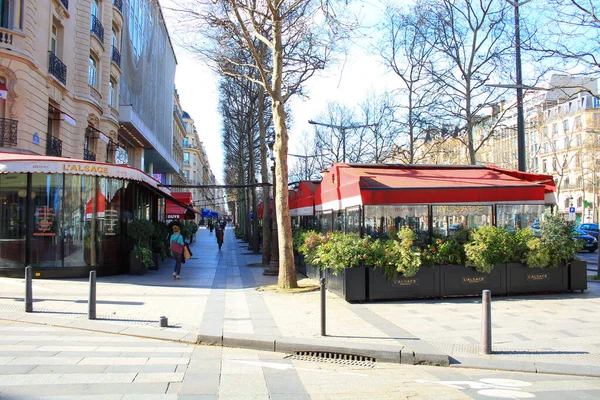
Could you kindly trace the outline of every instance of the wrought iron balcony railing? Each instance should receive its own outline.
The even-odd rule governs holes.
[[[91,161],[96,161],[96,154],[87,149],[84,149],[83,158],[84,160]]]
[[[66,9],[68,10],[68,0],[60,0],[60,1],[63,5],[65,8]]]
[[[114,46],[112,46],[112,51],[111,58],[112,62],[114,62],[120,69],[121,61],[121,55],[118,49]]]
[[[51,156],[61,157],[62,155],[62,141],[59,139],[55,137],[51,136],[49,136],[47,142],[46,151],[46,155]]]
[[[113,0],[113,6],[118,9],[122,14],[123,11],[123,1],[121,0]]]
[[[8,119],[4,118],[0,118],[0,147],[11,146],[17,146],[17,133],[18,121],[16,120]]]
[[[104,28],[102,24],[98,18],[94,15],[92,15],[91,18],[91,32],[97,36],[101,43],[104,43]]]
[[[58,80],[62,83],[66,85],[67,66],[53,53],[50,50],[49,55],[49,73],[53,75]]]

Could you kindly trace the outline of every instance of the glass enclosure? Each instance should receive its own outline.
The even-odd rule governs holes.
[[[531,226],[532,223],[540,223],[540,217],[547,208],[543,205],[505,205],[499,204],[496,211],[497,217],[497,226],[503,226],[512,229],[525,228]]]
[[[464,204],[455,204],[451,205],[438,205],[432,206],[433,226],[433,235],[448,236],[461,227],[469,229],[492,225],[493,207],[490,205]]]
[[[428,237],[429,211],[428,205],[364,205],[365,221],[365,234],[372,237],[387,238],[389,230],[400,230],[403,226],[408,226],[416,233],[418,242],[423,241]]]
[[[0,251],[0,269],[20,269],[27,265],[46,268],[77,267],[121,267],[127,264],[130,243],[127,239],[126,228],[127,222],[134,218],[165,221],[165,199],[148,188],[135,182],[113,178],[82,175],[30,173],[26,174],[0,174]]]

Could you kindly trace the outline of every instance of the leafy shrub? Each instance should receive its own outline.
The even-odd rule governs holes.
[[[439,238],[435,238],[432,244],[425,247],[421,253],[421,263],[426,266],[431,266],[449,264],[464,265],[466,258],[464,246],[464,243],[455,236],[445,239]]]
[[[152,257],[152,252],[149,248],[141,246],[137,246],[132,252],[132,256],[141,258],[141,263],[144,268],[148,268],[154,266],[154,263]]]
[[[472,232],[471,241],[465,245],[466,262],[465,265],[474,267],[477,271],[481,272],[490,273],[496,264],[506,263],[510,258],[511,254],[509,233],[506,229],[492,226],[482,226]]]
[[[407,227],[403,227],[398,233],[399,240],[388,240],[383,244],[384,256],[382,261],[383,271],[388,279],[394,279],[400,274],[406,277],[414,276],[418,271],[421,264],[420,255],[417,251],[413,250],[412,246],[416,237],[414,231]]]
[[[133,239],[135,244],[139,246],[140,245],[146,247],[150,245],[149,241],[154,231],[154,227],[151,222],[143,219],[137,219],[129,222],[127,226],[127,233],[129,237]]]
[[[541,224],[541,244],[548,249],[550,258],[549,266],[554,267],[565,264],[574,259],[577,253],[582,247],[582,243],[572,237],[573,232],[574,222],[564,220],[560,215],[547,214]]]

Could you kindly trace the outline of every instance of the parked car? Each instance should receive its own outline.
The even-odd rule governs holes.
[[[584,243],[583,250],[586,250],[590,252],[595,252],[598,248],[598,242],[596,238],[577,228],[573,228],[573,237],[576,239],[581,239]]]
[[[594,237],[598,240],[598,235],[599,231],[598,228],[598,224],[594,223],[583,223],[585,224],[580,224],[578,228],[579,229]]]
[[[529,227],[534,233],[536,237],[541,237],[541,227],[539,222],[533,222],[535,223],[531,223]]]

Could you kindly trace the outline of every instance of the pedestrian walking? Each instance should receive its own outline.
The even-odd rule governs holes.
[[[223,243],[224,235],[224,228],[221,224],[217,224],[216,233],[216,237],[218,245],[220,251]]]
[[[182,256],[184,245],[185,243],[181,234],[179,226],[175,225],[173,227],[173,233],[170,239],[170,245],[169,249],[176,261],[173,274],[173,279],[180,279],[180,276],[182,260],[183,254]]]

